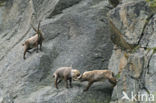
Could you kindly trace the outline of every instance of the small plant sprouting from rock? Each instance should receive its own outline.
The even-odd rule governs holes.
[[[154,48],[148,48],[148,50],[152,50],[151,49],[153,50],[153,54],[156,53],[156,47],[152,47]]]
[[[156,0],[146,0],[146,2],[148,2],[150,7],[152,8],[156,8]]]
[[[5,5],[5,1],[7,0],[0,0],[0,6],[4,6]]]
[[[130,52],[133,53],[137,51],[140,47],[140,45],[135,46]]]
[[[120,77],[120,73],[119,73],[114,77],[117,79],[121,78]]]

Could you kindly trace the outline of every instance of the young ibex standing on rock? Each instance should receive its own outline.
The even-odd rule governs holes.
[[[57,86],[62,80],[63,78],[65,80],[66,84],[66,88],[68,88],[68,79],[70,83],[70,87],[72,87],[72,79],[75,80],[79,75],[80,77],[80,73],[79,70],[75,69],[72,69],[72,67],[60,67],[62,68],[58,68],[53,74],[54,79],[55,77],[55,86],[58,90],[58,86]],[[59,82],[58,80],[59,78]]]
[[[23,59],[25,59],[26,52],[30,52],[28,51],[33,48],[37,48],[37,53],[38,51],[38,45],[40,45],[40,51],[42,46],[42,41],[44,40],[43,35],[41,31],[40,29],[39,31],[40,26],[40,22],[39,21],[38,28],[37,30],[33,25],[31,25],[33,29],[36,33],[34,34],[37,34],[31,37],[32,38],[27,39],[23,45],[24,46],[24,50]]]
[[[91,71],[87,71],[85,72],[76,79],[82,81],[80,82],[87,81],[88,81],[88,86],[83,90],[86,91],[87,91],[94,82],[103,81],[107,80],[106,79],[110,80],[108,81],[114,85],[112,86],[115,86],[117,81],[116,80],[114,76],[114,73],[112,71],[108,70],[95,70]]]

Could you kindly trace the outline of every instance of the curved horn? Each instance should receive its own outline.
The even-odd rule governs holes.
[[[40,27],[40,22],[42,21],[39,21],[38,28],[38,32]]]
[[[31,24],[32,27],[35,32],[38,32],[35,27]]]
[[[78,80],[82,78],[82,74],[78,77],[77,78]]]

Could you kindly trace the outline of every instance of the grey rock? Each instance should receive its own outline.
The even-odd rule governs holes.
[[[135,53],[131,53],[128,58],[126,63],[128,63],[124,66],[125,67],[121,69],[120,65],[116,65],[119,67],[115,70],[118,71],[122,70],[121,72],[117,72],[119,73],[118,82],[116,86],[113,91],[112,98],[111,98],[113,103],[113,101],[115,102],[119,101],[119,103],[128,102],[128,100],[122,100],[123,94],[123,90],[128,95],[131,100],[132,95],[132,91],[134,95],[135,94],[140,93],[148,95],[149,92],[155,95],[153,91],[155,91],[154,85],[156,84],[154,83],[150,82],[154,80],[154,77],[151,75],[154,73],[150,74],[147,72],[150,70],[152,70],[150,66],[148,69],[149,61],[152,61],[153,50],[152,50],[149,52],[148,52],[144,50],[140,49]],[[113,63],[116,62],[118,64],[122,64],[121,59],[115,59],[114,59]],[[121,54],[121,56],[120,58],[123,56]],[[115,52],[114,52],[114,53],[118,54]],[[118,60],[119,62],[119,63],[117,62]]]
[[[118,6],[114,9],[110,11],[108,15],[109,17],[110,24],[112,28],[113,32],[114,31],[113,35],[115,35],[114,39],[113,41],[120,46],[125,48],[128,49],[132,48],[139,43],[140,40],[145,26],[148,19],[152,14],[152,12],[148,5],[145,1],[134,1],[136,2],[124,3]]]
[[[112,28],[112,34],[111,38],[115,46],[113,53],[110,59],[108,68],[114,72],[117,78],[118,82],[112,93],[111,103],[130,103],[134,102],[135,103],[139,102],[140,103],[144,103],[146,102],[146,98],[143,100],[132,101],[132,100],[123,100],[122,97],[124,96],[123,91],[128,95],[130,99],[132,98],[132,92],[134,95],[138,93],[138,97],[143,94],[147,95],[147,102],[151,103],[156,101],[149,101],[150,96],[156,96],[155,89],[155,69],[155,39],[156,41],[155,32],[156,27],[155,24],[155,15],[152,11],[148,4],[145,1],[141,0],[136,1],[132,0],[122,0],[122,4],[121,2],[117,7],[110,11],[108,17],[109,15],[110,24]],[[131,49],[129,50],[126,49]]]
[[[123,3],[135,2],[136,0],[122,0],[120,1]],[[143,0],[137,0],[138,1],[145,1]]]
[[[108,0],[110,4],[114,7],[115,7],[119,4],[119,0]]]
[[[52,11],[51,14],[48,14],[50,15],[46,18],[50,18],[55,15],[59,14],[65,9],[71,7],[71,6],[76,4],[80,2],[82,0],[57,0],[58,3],[56,5],[54,11],[53,9],[53,13]]]
[[[143,33],[143,36],[140,42],[141,47],[154,48],[156,47],[156,38],[155,40],[156,36],[156,22],[155,24],[156,19],[156,15],[153,15],[149,21]]]
[[[150,92],[152,94],[155,96],[156,96],[156,91],[155,93],[156,89],[155,87],[156,83],[154,82],[156,79],[156,74],[155,76],[156,70],[155,66],[156,68],[155,64],[156,65],[155,59],[156,61],[155,57],[156,59],[156,55],[154,53],[150,60],[149,64],[149,68],[147,69],[149,69],[145,77],[145,83],[147,88]]]
[[[0,103],[76,103],[107,103],[111,101],[111,103],[128,103],[129,101],[121,99],[123,95],[122,92],[124,91],[130,96],[133,90],[133,94],[144,93],[148,94],[150,92],[156,96],[155,89],[155,71],[156,73],[155,64],[156,57],[155,52],[155,32],[156,28],[155,23],[155,16],[147,3],[143,0],[119,0],[119,2],[115,3],[115,8],[110,10],[109,4],[108,0],[8,0],[0,2],[0,79]],[[87,92],[83,92],[83,90],[87,84],[87,82],[81,83],[78,81],[73,81],[73,88],[66,89],[63,82],[59,84],[59,89],[57,90],[54,86],[54,80],[52,77],[53,72],[58,68],[64,66],[71,66],[74,68],[79,69],[81,73],[88,70],[101,69],[108,69],[112,70],[117,78],[118,82],[114,89],[108,81],[104,82],[95,83]],[[32,36],[34,32],[31,28],[30,24],[34,24],[35,28],[41,19],[41,29],[44,35],[45,41],[44,39],[42,51],[36,54],[35,50],[31,50],[31,54],[27,53],[26,60],[23,60],[23,50],[22,43],[28,38]],[[132,49],[130,51],[126,49]]]
[[[100,102],[109,102],[111,97],[112,87],[108,82],[104,83],[96,83],[92,86],[88,92],[84,93],[82,91],[87,84],[85,83],[73,82],[73,88],[66,89],[63,82],[59,86],[59,90],[56,90],[54,86],[54,80],[52,77],[52,73],[58,68],[64,66],[71,66],[74,68],[79,69],[81,73],[87,70],[100,69],[106,69],[108,65],[109,59],[112,53],[113,45],[110,39],[110,34],[109,27],[107,19],[107,14],[109,10],[107,7],[108,3],[106,0],[96,0],[98,1],[88,0],[80,1],[70,0],[71,2],[60,0],[20,0],[22,1],[16,0],[12,1],[8,0],[2,8],[4,9],[4,15],[3,19],[5,19],[0,26],[3,26],[0,36],[0,43],[1,41],[0,50],[0,86],[3,95],[0,97],[4,98],[4,103],[20,103],[24,101],[24,103],[84,103],[91,102],[89,103]],[[36,54],[35,50],[31,50],[32,54],[26,53],[26,60],[23,60],[23,49],[22,44],[27,38],[31,37],[34,33],[30,26],[31,22],[36,28],[39,20],[41,20],[41,29],[44,35],[44,39],[42,51]],[[66,8],[60,8],[64,4]],[[8,16],[6,11],[9,12]]]

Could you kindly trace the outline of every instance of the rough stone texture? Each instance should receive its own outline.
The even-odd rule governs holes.
[[[155,80],[156,79],[152,76],[153,74],[154,73],[149,73],[150,70],[152,70],[154,69],[149,66],[149,61],[153,62],[151,58],[153,54],[153,50],[147,51],[149,50],[140,49],[135,53],[130,53],[128,56],[127,61],[125,66],[124,64],[124,68],[121,69],[120,66],[121,62],[122,63],[121,59],[120,60],[118,59],[123,57],[122,56],[122,55],[124,51],[120,52],[118,52],[119,50],[114,51],[113,54],[114,56],[118,56],[118,58],[115,57],[114,59],[113,55],[110,60],[111,60],[109,66],[110,64],[109,69],[115,71],[119,75],[118,80],[117,86],[114,89],[112,96],[112,101],[114,101],[116,103],[117,101],[120,103],[128,102],[128,100],[123,100],[121,99],[123,96],[122,92],[125,91],[131,99],[131,95],[132,91],[134,94],[141,93],[149,94],[147,93],[149,92],[155,95],[155,83],[151,81]],[[113,63],[115,65],[112,65]],[[119,55],[120,53],[120,56]]]
[[[120,0],[123,4],[124,3],[135,2],[136,0]],[[142,0],[138,0],[136,1],[144,1]]]
[[[156,78],[155,74],[156,70],[156,57],[155,53],[156,49],[155,44],[156,46],[156,22],[155,24],[156,17],[144,0],[119,0],[119,4],[114,9],[110,9],[108,0],[5,0],[0,3],[0,78],[0,103],[76,103],[107,103],[111,100],[112,103],[129,103],[129,101],[121,99],[123,95],[122,92],[125,91],[129,96],[133,90],[133,94],[140,93],[148,94],[149,92],[156,96],[155,82]],[[82,92],[87,84],[86,82],[82,83],[73,80],[73,88],[66,89],[63,81],[59,86],[59,90],[54,88],[54,80],[52,77],[52,73],[58,68],[63,66],[71,66],[81,71],[81,73],[87,70],[100,69],[104,69],[108,68],[114,72],[117,78],[118,82],[112,93],[112,85],[108,81],[104,82],[96,83],[86,92]],[[26,60],[23,60],[23,50],[22,43],[28,38],[35,34],[30,25],[31,23],[36,27],[39,21],[41,19],[41,26],[45,39],[43,43],[43,51],[36,53],[33,49],[31,54],[27,53],[26,56]],[[115,44],[113,49],[112,41]],[[126,49],[131,49],[130,51]]]
[[[118,50],[113,50],[113,53],[109,61],[109,63],[108,68],[113,71],[115,75],[116,75],[122,71],[125,67],[127,64],[127,58],[125,54],[127,52],[125,52],[120,49],[116,49]]]
[[[156,35],[156,15],[152,15],[154,16],[150,18],[152,19],[149,20],[149,22],[146,27],[144,31],[144,34],[141,40],[140,45],[142,47],[155,48],[156,46],[156,39],[155,41]]]
[[[146,25],[148,19],[152,14],[152,12],[149,7],[145,1],[136,1],[134,2],[128,2],[122,4],[118,6],[114,9],[109,12],[108,17],[109,15],[109,20],[113,30],[115,32],[114,35],[117,36],[113,38],[117,40],[113,40],[115,41],[121,41],[118,44],[118,45],[127,49],[129,49],[138,44],[141,38],[144,28]]]
[[[54,11],[52,12],[51,13],[48,17],[49,18],[57,14],[59,14],[65,9],[72,6],[73,5],[78,3],[82,0],[56,0],[58,1],[56,6],[55,7]]]
[[[110,4],[114,7],[115,7],[119,4],[119,0],[108,0]]]
[[[100,69],[106,69],[108,65],[109,59],[112,53],[113,46],[110,37],[109,24],[108,26],[107,14],[110,8],[107,8],[108,2],[107,0],[75,0],[71,0],[68,2],[70,0],[7,0],[4,6],[0,7],[0,13],[0,17],[2,21],[0,25],[1,29],[0,40],[1,45],[0,46],[0,101],[3,103],[70,103],[93,103],[97,102],[100,103],[107,102],[110,100],[112,89],[112,85],[107,82],[105,83],[96,83],[92,86],[88,92],[83,93],[82,90],[87,84],[85,83],[73,82],[73,88],[66,89],[62,82],[59,86],[59,90],[55,89],[53,84],[55,80],[52,78],[52,74],[58,67],[67,66],[71,66],[83,72],[87,70]],[[22,60],[24,47],[23,49],[22,43],[28,38],[32,36],[34,32],[31,28],[30,23],[32,23],[36,27],[40,19],[41,21],[41,28],[43,32],[45,40],[44,39],[42,51],[38,53],[32,51],[32,54],[26,53],[26,60]],[[64,8],[60,8],[63,4]]]
[[[132,101],[126,100],[122,100],[123,94],[123,90],[128,95],[130,99],[132,98],[131,93],[133,92],[134,95],[138,93],[139,94],[144,94],[148,96],[149,92],[150,93],[156,97],[155,82],[154,82],[156,78],[155,75],[155,50],[156,40],[155,31],[156,27],[155,24],[155,20],[156,16],[151,12],[149,7],[146,4],[146,2],[141,0],[137,1],[132,1],[128,2],[128,0],[123,0],[122,3],[115,8],[109,12],[109,18],[111,25],[113,31],[114,29],[114,33],[112,33],[112,39],[114,44],[118,45],[114,47],[113,53],[110,59],[108,68],[113,71],[114,71],[118,80],[117,86],[113,89],[112,99],[111,103],[132,103]],[[129,48],[130,47],[133,46],[130,51],[126,49],[125,48]],[[145,99],[144,101],[139,101],[138,99],[139,103],[145,103]],[[156,100],[151,102],[147,101],[149,103],[155,103],[156,101]],[[125,25],[126,21],[130,21],[128,22],[128,26]],[[133,101],[133,103],[138,103],[137,101]],[[132,35],[127,35],[127,33],[131,34]],[[135,27],[132,30],[131,27]],[[124,49],[123,48],[119,47],[124,47]],[[127,12],[130,11],[132,12]]]

